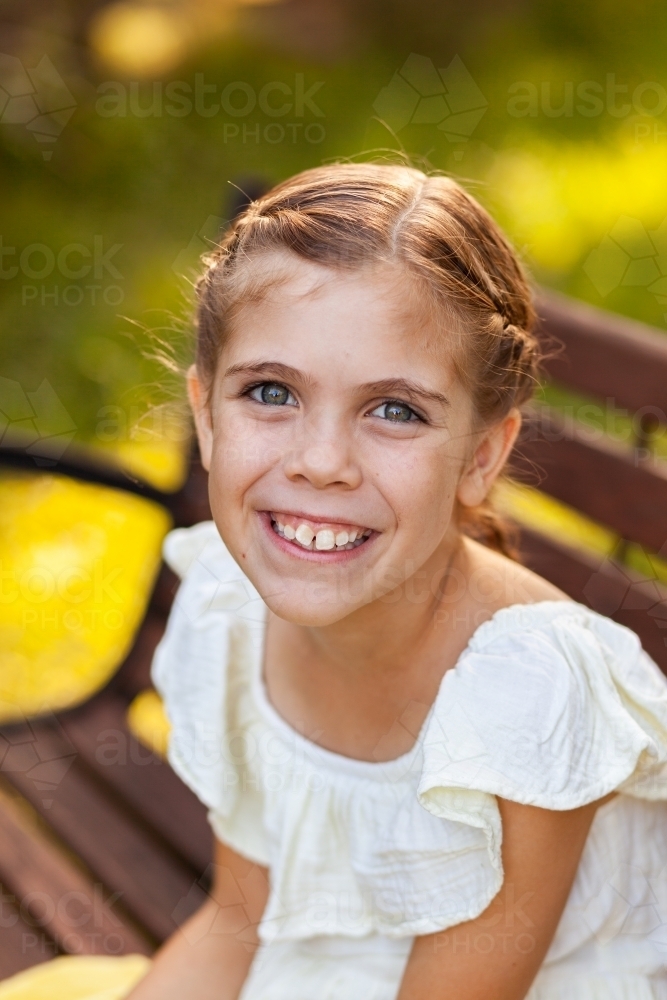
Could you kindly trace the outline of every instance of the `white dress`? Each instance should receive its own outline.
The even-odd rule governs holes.
[[[597,811],[557,933],[528,996],[530,1000],[667,1000],[667,682],[634,633],[574,601],[547,601],[504,608],[478,627],[455,667],[447,672],[413,749],[389,763],[357,761],[326,750],[288,725],[269,703],[261,675],[266,606],[223,544],[213,521],[170,532],[164,543],[165,559],[182,578],[165,632],[155,654],[152,674],[173,727],[168,760],[207,806],[214,834],[244,856],[270,868],[270,896],[259,931],[260,943],[241,1000],[394,1000],[414,936],[450,929],[441,946],[473,948],[483,961],[494,941],[489,935],[458,941],[456,925],[480,915],[502,886],[501,825],[496,796],[553,810],[573,809],[616,790],[621,793]],[[533,944],[528,927],[512,946],[528,951]]]

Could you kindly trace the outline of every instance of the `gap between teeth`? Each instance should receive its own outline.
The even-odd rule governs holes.
[[[301,547],[311,550],[327,551],[335,549],[340,550],[348,550],[356,547],[364,541],[371,533],[371,529],[347,531],[343,530],[336,532],[332,529],[321,529],[316,533],[306,524],[300,524],[296,530],[289,525],[284,525],[280,522],[272,519],[272,525],[278,534],[291,541],[296,541]]]

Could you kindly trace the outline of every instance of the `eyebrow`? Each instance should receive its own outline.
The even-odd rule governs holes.
[[[402,378],[392,378],[364,384],[360,387],[362,390],[378,396],[387,396],[398,395],[413,398],[418,397],[448,407],[450,402],[447,396],[442,393],[428,389],[416,381],[400,377]]]
[[[287,381],[296,382],[300,384],[309,384],[313,381],[297,369],[279,362],[257,360],[253,362],[235,364],[230,366],[224,373],[224,377],[232,377],[238,375],[273,376]]]
[[[450,400],[442,393],[428,389],[418,382],[407,378],[399,377],[365,383],[358,387],[360,391],[371,395],[388,397],[397,396],[405,396],[411,399],[417,398],[432,402],[446,407],[450,407]],[[224,377],[231,377],[239,375],[271,376],[287,381],[304,385],[312,384],[312,379],[297,369],[279,362],[267,361],[257,361],[241,364],[234,364],[225,371]]]

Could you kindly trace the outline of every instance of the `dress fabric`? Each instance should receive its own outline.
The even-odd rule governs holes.
[[[667,682],[632,631],[572,600],[506,606],[478,626],[456,666],[447,672],[412,750],[391,762],[358,761],[329,751],[285,722],[269,702],[262,675],[266,605],[226,549],[212,520],[170,532],[164,543],[164,558],[182,578],[165,632],[153,659],[153,680],[163,698],[172,729],[168,757],[175,770],[207,806],[215,835],[247,858],[270,868],[270,896],[259,931],[261,944],[240,998],[249,1000],[395,1000],[414,936],[443,931],[442,948],[468,948],[489,959],[489,936],[458,940],[457,925],[480,915],[502,886],[502,829],[496,796],[553,810],[570,810],[618,790],[619,794],[597,810],[563,916],[527,1000],[667,1000]],[[529,951],[532,941],[529,926],[513,946]]]

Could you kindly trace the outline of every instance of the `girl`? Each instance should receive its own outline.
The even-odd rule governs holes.
[[[196,361],[187,376],[214,520],[169,534],[164,555],[183,579],[153,668],[172,726],[170,762],[206,805],[218,843],[214,883],[207,904],[169,941],[132,995],[133,1000],[441,1000],[666,1000],[667,991],[667,684],[633,633],[581,605],[513,560],[488,496],[510,453],[536,379],[537,352],[529,288],[508,242],[482,208],[452,180],[399,165],[347,164],[311,169],[283,183],[247,207],[209,260],[200,284]]]

